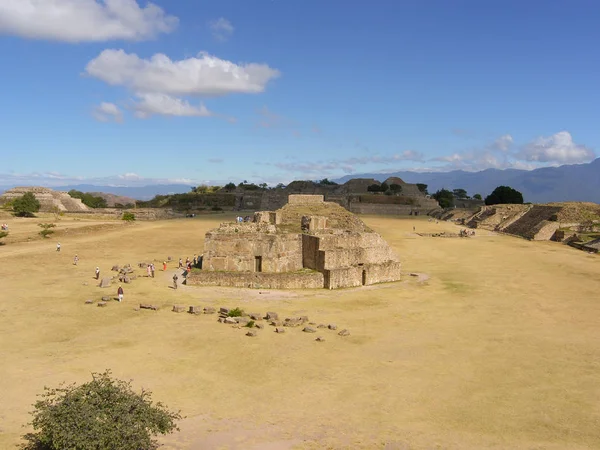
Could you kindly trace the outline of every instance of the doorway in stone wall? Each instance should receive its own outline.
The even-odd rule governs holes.
[[[262,256],[255,256],[255,272],[262,272]]]

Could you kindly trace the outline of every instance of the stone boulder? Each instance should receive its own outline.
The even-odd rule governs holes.
[[[139,308],[142,309],[147,309],[156,311],[159,309],[158,306],[153,305],[149,304],[140,304]]]
[[[99,287],[104,288],[110,287],[111,283],[111,278],[105,277],[103,277],[99,285]]]
[[[278,333],[285,333],[285,328],[280,327],[276,327],[275,332]]]
[[[100,307],[106,307],[108,303],[106,302],[98,302],[97,306]]]
[[[189,308],[188,312],[191,314],[196,314],[194,315],[202,314],[202,307],[200,306],[189,306]]]
[[[85,304],[92,304],[95,302],[91,299],[89,299],[85,301]]]
[[[346,329],[341,330],[338,334],[338,335],[343,336],[349,336],[350,334],[350,332]]]
[[[267,312],[265,318],[267,320],[279,320],[278,314],[274,312]]]
[[[229,324],[237,324],[236,318],[231,317],[227,317],[225,318],[224,319],[224,323]]]
[[[333,324],[329,324],[327,327],[328,329],[333,330],[337,330],[337,325]]]
[[[186,311],[186,307],[182,305],[174,305],[172,309],[173,312],[179,313],[184,312]]]
[[[248,315],[252,320],[257,321],[262,320],[262,315],[259,313],[249,313]]]
[[[204,314],[214,314],[216,313],[216,309],[213,307],[205,307],[203,310]]]
[[[317,331],[314,328],[310,327],[304,327],[303,330],[303,332],[311,333],[315,333]]]
[[[256,337],[257,336],[257,332],[253,330],[249,330],[246,334],[246,336],[252,337]]]

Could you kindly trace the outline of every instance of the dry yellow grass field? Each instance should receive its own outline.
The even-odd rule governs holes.
[[[600,258],[555,243],[531,242],[481,231],[471,239],[420,238],[411,231],[457,231],[455,225],[422,219],[363,217],[366,223],[384,236],[401,257],[405,272],[424,272],[431,277],[424,283],[411,276],[398,283],[347,290],[271,292],[217,288],[169,288],[175,262],[163,274],[161,262],[170,255],[175,259],[202,252],[204,233],[227,217],[214,215],[192,219],[126,224],[63,217],[58,223],[58,236],[42,241],[36,223],[53,219],[8,219],[12,234],[0,248],[0,448],[14,448],[25,430],[32,404],[45,385],[88,381],[91,373],[110,368],[116,376],[152,390],[154,398],[185,414],[180,432],[161,440],[167,449],[435,449],[571,449],[600,448]],[[278,336],[269,325],[254,338],[246,337],[244,330],[217,323],[214,315],[195,316],[170,312],[172,304],[240,307],[248,311],[275,311],[284,316],[304,314],[316,323],[332,323],[351,331],[347,338],[325,329],[310,335],[295,327]],[[83,302],[116,293],[117,285],[101,290],[92,276],[97,265],[106,276],[112,265],[156,260],[157,272],[155,279],[142,276],[125,286],[124,303],[112,302],[104,309]],[[163,306],[159,311],[133,310],[141,301]],[[57,240],[63,245],[60,254],[54,250]],[[73,255],[79,254],[80,264],[73,266]],[[321,334],[326,342],[314,341]]]

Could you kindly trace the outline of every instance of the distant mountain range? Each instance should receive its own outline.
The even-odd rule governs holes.
[[[450,189],[461,188],[466,190],[471,196],[478,193],[484,197],[492,192],[497,186],[507,185],[521,192],[526,202],[541,203],[569,201],[584,201],[600,203],[600,158],[586,164],[570,165],[541,168],[529,171],[513,169],[500,170],[496,169],[488,169],[477,172],[467,172],[459,170],[447,172],[425,172],[421,173],[408,171],[385,173],[373,173],[353,174],[334,180],[339,183],[343,183],[353,178],[373,178],[379,181],[383,181],[390,177],[398,177],[408,183],[423,183],[428,185],[428,191],[432,193],[442,188]]]
[[[81,185],[59,186],[50,188],[57,191],[68,191],[74,189],[82,192],[115,194],[113,195],[128,197],[138,200],[150,200],[156,195],[164,195],[176,193],[183,193],[190,192],[191,185],[179,184],[166,184],[131,187],[79,184]],[[4,191],[14,187],[12,186],[0,187],[0,194]]]
[[[348,175],[333,181],[343,183],[354,178],[372,178],[382,181],[390,177],[398,177],[408,183],[427,183],[430,194],[441,188],[451,189],[461,188],[466,190],[471,196],[478,193],[484,197],[492,192],[497,186],[508,185],[521,192],[526,202],[541,203],[567,201],[587,201],[600,203],[600,157],[590,163],[541,168],[530,171],[513,169],[488,169],[477,172],[454,171],[446,172],[418,172],[404,171],[385,173],[365,173]],[[157,195],[190,192],[190,185],[178,184],[153,185],[132,187],[122,187],[80,184],[79,185],[51,187],[55,190],[66,191],[73,189],[84,192],[100,192],[142,200],[148,200]],[[12,186],[0,187],[0,193],[11,188]]]

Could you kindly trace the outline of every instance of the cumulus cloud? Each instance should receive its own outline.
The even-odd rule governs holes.
[[[179,96],[187,95],[218,96],[236,93],[254,94],[263,92],[268,82],[280,75],[279,71],[264,64],[249,63],[240,65],[212,56],[202,51],[198,56],[176,61],[163,54],[156,54],[149,59],[143,59],[132,53],[127,53],[123,50],[107,49],[86,65],[86,73],[111,85],[124,86],[136,92],[155,92]]]
[[[234,28],[230,21],[222,17],[221,18],[211,21],[209,25],[211,31],[214,39],[221,42],[227,41],[230,38],[234,31]]]
[[[130,90],[137,99],[133,107],[137,118],[146,118],[153,115],[207,117],[211,116],[224,118],[230,122],[235,122],[235,118],[219,115],[208,110],[204,104],[193,105],[184,97],[189,96],[203,97],[218,96],[238,93],[253,94],[264,92],[268,82],[280,75],[279,71],[264,64],[236,64],[230,61],[220,59],[203,52],[196,57],[175,61],[163,54],[156,54],[148,59],[141,58],[137,55],[123,50],[107,49],[88,63],[85,69],[86,74],[114,86],[122,86]]]
[[[113,103],[103,102],[93,110],[92,114],[96,120],[103,122],[107,122],[112,121],[120,123],[123,121],[123,116],[122,112],[118,106]]]
[[[491,147],[492,149],[497,150],[504,152],[509,151],[512,146],[514,141],[512,136],[508,134],[502,136],[495,140]]]
[[[522,160],[534,162],[566,164],[588,162],[595,158],[595,152],[583,145],[576,144],[568,131],[562,131],[548,137],[540,137],[522,147],[517,156]]]
[[[134,104],[135,114],[137,118],[147,118],[156,114],[168,116],[176,116],[180,117],[185,116],[208,117],[214,115],[202,104],[197,106],[191,105],[188,101],[170,96],[165,94],[155,93],[146,93],[144,94],[138,94],[139,101]]]
[[[44,39],[69,42],[104,41],[119,39],[137,41],[153,38],[159,34],[172,32],[178,26],[178,19],[165,13],[163,9],[153,3],[147,3],[143,8],[134,0],[1,0],[0,5],[0,33],[14,35],[34,39]]]

